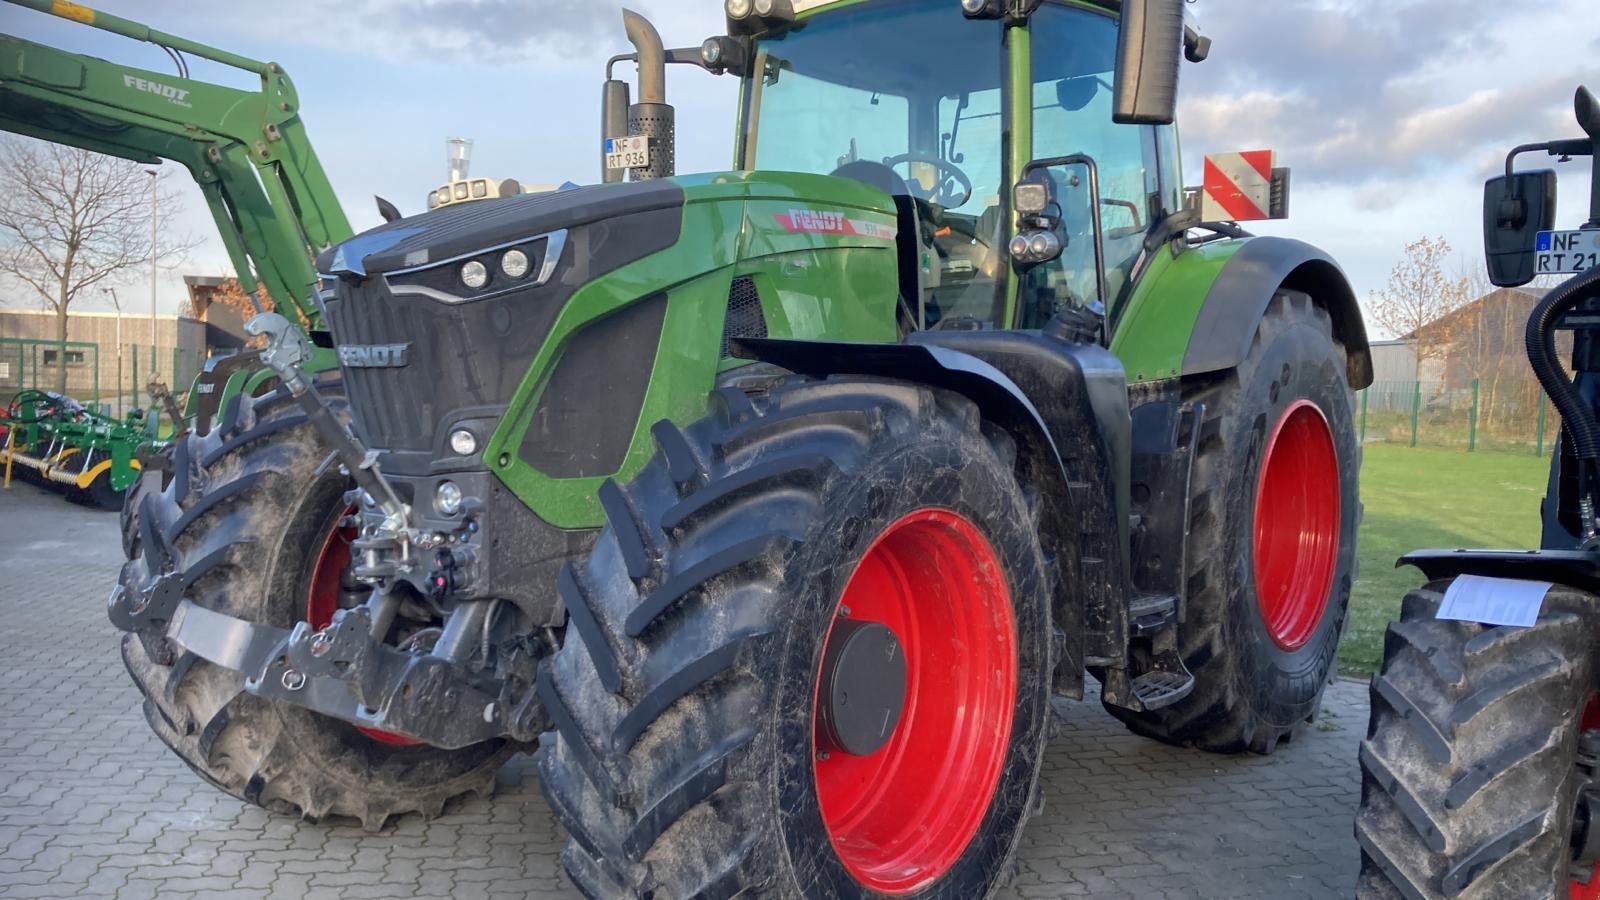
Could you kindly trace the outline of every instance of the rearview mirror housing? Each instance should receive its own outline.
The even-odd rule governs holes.
[[[1117,124],[1168,125],[1175,122],[1179,69],[1185,50],[1184,0],[1123,0],[1115,74],[1113,119]]]
[[[1528,284],[1536,275],[1535,245],[1538,232],[1552,230],[1555,220],[1557,193],[1557,174],[1553,169],[1517,173],[1492,179],[1486,182],[1484,200],[1484,234],[1486,262],[1491,282],[1499,287],[1514,287]]]

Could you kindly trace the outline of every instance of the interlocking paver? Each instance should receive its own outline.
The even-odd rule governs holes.
[[[191,896],[372,898],[575,897],[558,864],[563,834],[539,793],[532,759],[516,758],[497,777],[497,797],[462,801],[432,823],[410,816],[372,835],[351,823],[307,825],[229,799],[204,783],[158,742],[143,720],[139,697],[121,666],[116,633],[104,616],[104,600],[121,560],[116,515],[84,510],[27,484],[0,494],[0,723],[0,896],[151,897]],[[1350,826],[1360,787],[1354,759],[1366,716],[1365,686],[1343,681],[1330,688],[1321,725],[1271,757],[1219,757],[1167,747],[1129,735],[1093,702],[1061,704],[1043,775],[1044,810],[1025,834],[1011,898],[1330,898],[1350,895],[1359,861]]]

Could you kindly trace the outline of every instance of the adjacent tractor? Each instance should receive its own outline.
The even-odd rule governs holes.
[[[1176,0],[728,0],[727,31],[694,50],[669,50],[645,18],[624,13],[639,82],[606,81],[602,185],[490,200],[396,220],[320,253],[312,302],[326,328],[307,335],[282,315],[254,319],[276,387],[230,398],[210,428],[175,445],[170,481],[139,501],[139,554],[126,565],[108,606],[153,728],[203,778],[247,801],[309,817],[435,813],[455,794],[486,790],[507,755],[537,748],[542,790],[571,835],[563,862],[589,896],[990,896],[1008,873],[1037,792],[1051,697],[1095,697],[1139,734],[1208,750],[1271,752],[1315,717],[1348,605],[1358,507],[1351,393],[1372,379],[1364,327],[1349,285],[1328,255],[1296,240],[1252,237],[1230,222],[1209,222],[1184,189],[1173,119],[1179,67],[1210,49]],[[733,170],[678,176],[665,67],[678,62],[741,82]],[[1256,169],[1259,193],[1285,198],[1282,173]],[[331,348],[337,371],[307,365]]]
[[[1364,780],[1356,833],[1362,852],[1359,898],[1600,898],[1600,598],[1600,411],[1600,101],[1580,87],[1575,112],[1586,137],[1517,146],[1508,156],[1505,175],[1487,182],[1483,225],[1490,278],[1499,287],[1522,286],[1538,277],[1571,276],[1543,295],[1530,314],[1525,337],[1530,366],[1562,418],[1562,436],[1552,458],[1547,493],[1541,502],[1542,537],[1539,551],[1423,550],[1400,560],[1421,570],[1429,584],[1405,595],[1400,618],[1387,629],[1383,666],[1373,678],[1371,724],[1359,755]],[[1579,230],[1555,231],[1558,174],[1552,169],[1516,171],[1516,157],[1529,153],[1594,158],[1589,218]],[[1557,348],[1558,332],[1571,333],[1571,356],[1563,362]]]

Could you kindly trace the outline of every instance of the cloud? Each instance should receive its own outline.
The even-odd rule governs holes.
[[[1519,142],[1562,135],[1562,115],[1569,124],[1571,88],[1584,74],[1572,57],[1552,48],[1542,55],[1527,45],[1503,46],[1496,33],[1496,0],[1399,0],[1381,5],[1355,0],[1286,0],[1270,4],[1229,5],[1202,23],[1217,45],[1211,62],[1186,70],[1182,122],[1188,146],[1209,151],[1265,145],[1278,149],[1281,163],[1295,167],[1298,180],[1355,186],[1361,209],[1383,209],[1406,178],[1448,170],[1477,171],[1486,155]],[[1518,64],[1530,54],[1538,67]]]
[[[242,20],[233,6],[201,0],[180,0],[162,9],[175,20],[202,21],[207,29],[238,32],[247,21],[249,37],[284,41],[389,61],[470,62],[493,63],[559,61],[593,54],[596,44],[609,48],[621,41],[620,0],[277,0],[272,17]],[[632,2],[628,5],[649,15],[651,5]]]

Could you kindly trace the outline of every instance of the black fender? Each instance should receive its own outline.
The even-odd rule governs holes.
[[[1128,549],[1131,424],[1125,373],[1119,360],[1103,347],[1061,342],[1034,331],[917,332],[904,344],[865,344],[775,339],[738,339],[732,344],[735,353],[812,377],[847,375],[893,378],[953,391],[973,400],[986,420],[1004,429],[1014,438],[1027,481],[1039,490],[1040,537],[1059,574],[1053,586],[1053,614],[1064,643],[1058,647],[1055,687],[1061,695],[1082,697],[1084,666],[1121,667],[1127,663],[1129,574]]]
[[[1406,555],[1397,562],[1397,567],[1408,565],[1418,568],[1430,582],[1467,575],[1549,582],[1600,595],[1600,556],[1593,552],[1580,550],[1548,550],[1528,551],[1506,550],[1423,550]]]
[[[1259,323],[1276,291],[1283,289],[1304,292],[1329,312],[1335,335],[1347,350],[1349,384],[1358,391],[1374,381],[1370,347],[1360,307],[1351,285],[1338,264],[1322,250],[1298,240],[1276,237],[1257,237],[1249,240],[1223,267],[1207,293],[1191,334],[1182,367],[1184,376],[1231,370],[1245,358],[1253,338],[1253,328],[1241,327],[1241,323]]]

